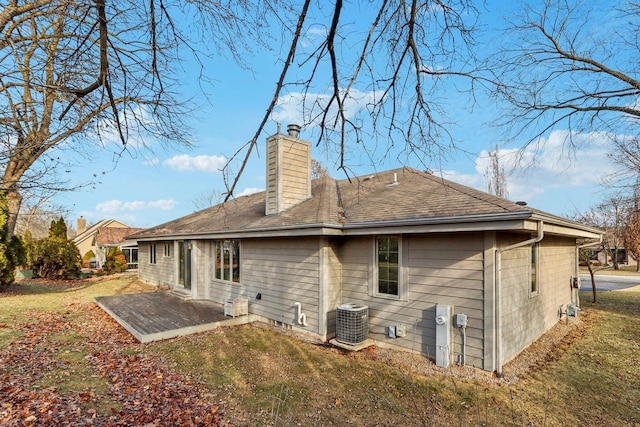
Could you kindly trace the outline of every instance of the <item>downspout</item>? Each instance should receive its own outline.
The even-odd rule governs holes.
[[[495,344],[496,374],[499,378],[503,378],[502,367],[502,337],[501,306],[501,267],[502,253],[508,251],[521,247],[531,245],[540,242],[544,236],[544,221],[538,221],[538,232],[536,237],[501,248],[496,250],[496,263],[495,298],[495,306],[494,310],[495,318]]]
[[[603,234],[600,234],[598,240],[596,241],[576,246],[576,256],[575,273],[575,277],[579,277],[579,264],[580,260],[579,257],[580,253],[580,249],[598,244],[602,244],[603,238]],[[572,301],[577,305],[575,306],[580,307],[579,294],[579,289],[572,289]],[[573,300],[574,293],[575,291],[575,300]]]

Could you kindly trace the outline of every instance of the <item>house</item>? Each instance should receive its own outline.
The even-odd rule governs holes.
[[[111,248],[116,247],[121,249],[130,268],[137,268],[138,258],[138,249],[136,241],[126,240],[126,237],[141,230],[140,228],[132,228],[122,222],[112,219],[105,219],[87,228],[85,219],[82,217],[77,220],[77,234],[73,241],[78,248],[82,257],[91,250],[95,256],[94,262],[95,267],[100,268],[106,259],[106,255]]]
[[[623,265],[631,267],[637,267],[638,263],[631,252],[626,249],[625,244],[624,229],[617,227],[605,227],[602,245],[599,247],[591,251],[591,259],[596,261],[602,265]]]
[[[238,298],[247,299],[249,312],[268,322],[306,332],[324,341],[336,337],[339,307],[367,307],[367,336],[378,344],[420,352],[445,366],[452,361],[459,361],[501,374],[502,366],[558,321],[560,307],[577,303],[577,290],[572,287],[572,278],[577,275],[577,245],[586,239],[598,239],[601,231],[446,180],[427,172],[404,168],[339,181],[329,177],[310,180],[311,144],[298,138],[298,127],[290,124],[287,134],[278,133],[266,139],[267,191],[241,197],[129,236],[138,242],[140,254],[139,277],[144,281],[168,286],[195,299],[207,299],[223,304]]]

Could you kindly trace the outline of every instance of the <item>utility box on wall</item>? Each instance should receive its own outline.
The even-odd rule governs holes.
[[[436,365],[442,367],[448,367],[450,363],[451,341],[451,321],[452,307],[444,305],[436,305],[435,327],[436,335]]]

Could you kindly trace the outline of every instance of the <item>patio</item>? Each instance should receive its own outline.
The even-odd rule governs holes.
[[[223,305],[209,301],[195,300],[185,300],[168,291],[148,293],[95,297],[96,303],[139,341],[145,343],[211,330],[221,326],[235,325],[249,323],[255,320],[253,315],[234,317],[225,316]]]

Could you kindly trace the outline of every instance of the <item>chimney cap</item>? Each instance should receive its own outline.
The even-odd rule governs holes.
[[[296,139],[299,135],[300,129],[301,129],[300,125],[294,124],[290,124],[288,125],[287,126],[287,131],[289,136],[296,137]]]

